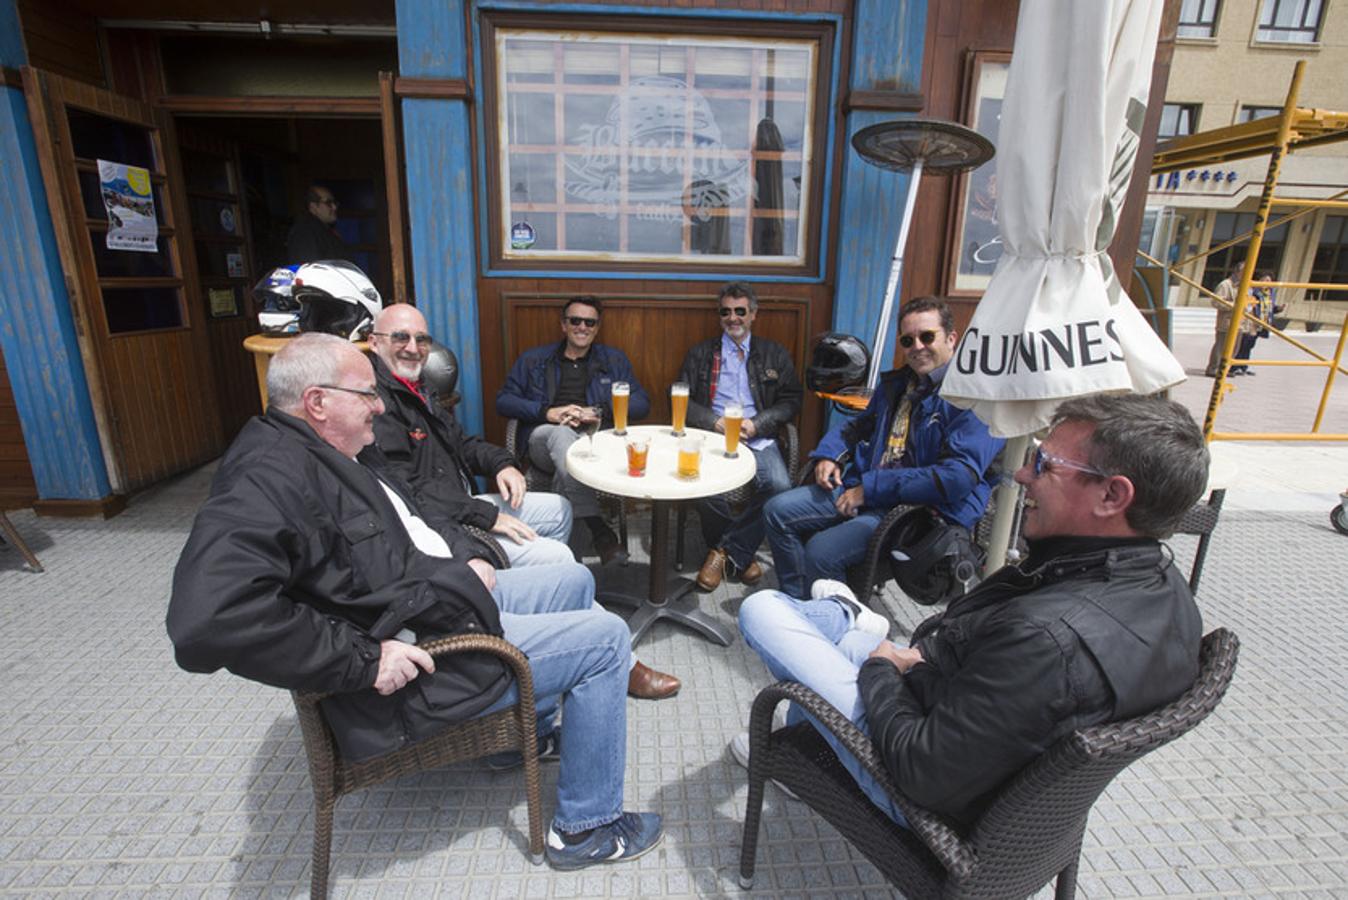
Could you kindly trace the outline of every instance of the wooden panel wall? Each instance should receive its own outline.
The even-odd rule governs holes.
[[[509,367],[524,349],[561,340],[560,311],[568,297],[588,294],[599,298],[604,307],[599,341],[619,348],[632,360],[637,379],[652,397],[651,422],[669,421],[668,385],[674,380],[688,349],[700,340],[721,334],[714,300],[721,284],[709,282],[690,283],[643,281],[567,281],[532,279],[484,279],[479,283],[486,434],[498,444],[504,437],[504,422],[494,413],[494,400]],[[753,334],[775,340],[788,347],[802,379],[811,337],[829,327],[829,291],[823,286],[756,284],[760,304]],[[821,434],[823,403],[809,398],[802,412],[802,444],[811,449]]]
[[[0,510],[29,506],[37,497],[37,490],[28,454],[20,425],[19,417],[4,360],[4,355],[0,352]]]
[[[94,16],[72,4],[41,3],[36,0],[18,0],[17,4],[28,57],[28,65],[70,77],[101,87],[107,86],[102,65],[97,22]]]

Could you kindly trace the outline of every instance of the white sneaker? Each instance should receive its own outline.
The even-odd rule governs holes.
[[[829,579],[817,579],[811,587],[811,600],[835,599],[851,613],[853,629],[884,638],[888,636],[891,622],[859,602],[855,594],[849,586],[841,581]]]
[[[745,731],[738,734],[732,740],[729,746],[730,751],[734,759],[747,770],[749,766],[750,748],[749,732]],[[798,800],[799,798],[792,790],[774,779],[770,779],[775,786],[791,799]],[[786,704],[781,704],[778,708],[783,708]]]

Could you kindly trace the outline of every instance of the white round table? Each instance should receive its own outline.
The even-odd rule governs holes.
[[[629,622],[634,646],[655,621],[666,618],[686,626],[725,646],[732,642],[735,634],[699,609],[697,596],[687,596],[695,586],[695,581],[668,575],[669,510],[673,504],[728,493],[753,479],[757,467],[753,453],[742,443],[736,459],[724,455],[724,435],[690,428],[686,432],[703,437],[703,455],[698,479],[681,479],[676,474],[678,440],[668,425],[629,426],[628,433],[651,437],[645,476],[635,477],[628,475],[625,438],[605,429],[594,436],[593,456],[584,437],[572,444],[567,455],[567,472],[582,484],[611,495],[652,501],[651,555],[648,594],[644,597],[606,592],[599,599],[636,609]]]

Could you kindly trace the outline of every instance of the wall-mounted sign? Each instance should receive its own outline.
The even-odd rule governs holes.
[[[235,252],[226,254],[227,275],[232,278],[241,278],[245,276],[245,268],[242,253]]]
[[[212,288],[207,290],[210,313],[213,318],[233,316],[239,313],[236,294],[234,288]]]
[[[158,228],[148,169],[99,159],[97,163],[101,185],[101,192],[108,219],[106,245],[108,249],[157,253]]]

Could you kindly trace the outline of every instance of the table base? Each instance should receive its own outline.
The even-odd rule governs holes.
[[[612,604],[634,609],[634,613],[628,621],[634,648],[655,622],[665,619],[681,624],[724,646],[729,646],[734,640],[734,632],[699,609],[699,594],[693,592],[696,582],[682,578],[669,578],[665,592],[667,599],[664,603],[653,603],[647,597],[611,592],[600,592],[596,599],[603,605]]]

